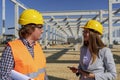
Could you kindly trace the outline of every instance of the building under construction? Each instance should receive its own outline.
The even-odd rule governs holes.
[[[51,59],[48,62],[48,67],[49,74],[51,74],[53,73],[49,68],[55,66],[57,63],[58,64],[57,68],[61,65],[65,68],[67,65],[63,63],[68,63],[68,65],[71,65],[73,63],[75,63],[75,67],[78,60],[75,59],[79,59],[79,56],[77,56],[79,53],[79,49],[81,42],[82,44],[83,38],[82,33],[83,29],[80,28],[80,26],[84,26],[87,21],[91,19],[100,21],[101,23],[104,27],[104,33],[102,37],[103,42],[108,46],[108,47],[113,48],[113,46],[117,44],[119,46],[118,44],[120,44],[120,7],[113,9],[113,5],[120,4],[120,0],[108,0],[108,9],[106,10],[91,10],[65,11],[56,11],[42,12],[45,21],[44,28],[44,32],[41,39],[40,40],[40,44],[42,44],[45,48],[44,52],[47,53],[51,53],[48,55],[46,54],[48,60]],[[5,11],[6,13],[5,6],[6,6],[5,3],[7,3],[7,0],[2,0],[2,23],[2,33],[0,39],[1,43],[2,43],[18,38],[18,31],[20,27],[18,23],[19,13],[20,13],[19,8],[20,8],[23,10],[29,8],[27,7],[17,0],[10,0],[11,4],[15,5],[14,6],[14,23],[13,27],[7,29],[12,29],[14,32],[10,34],[6,34],[6,28],[5,21],[6,23],[6,18]],[[50,75],[51,79],[53,77],[53,80],[75,80],[79,78],[73,77],[72,79],[65,75],[61,77],[65,77],[63,78],[57,78],[62,75],[60,74],[54,74],[54,76],[52,76]],[[119,73],[119,57],[120,55],[118,50],[118,53],[115,53],[115,59],[117,67],[118,73]],[[52,45],[58,45],[58,47],[54,49],[53,50],[54,46],[50,47],[48,47]],[[114,54],[114,51],[119,49],[119,47],[114,47],[117,48],[112,50]],[[68,72],[69,76],[70,77],[71,73],[65,70],[67,72],[62,72],[64,73]],[[63,52],[65,56],[61,58],[60,58],[63,54]],[[65,58],[67,55],[71,55],[66,59],[67,58]],[[69,44],[70,46],[69,48],[66,44]],[[61,44],[65,46],[61,47]],[[71,59],[72,57],[73,59],[73,61],[72,62]],[[65,54],[65,53],[69,53],[70,54]],[[49,48],[48,49],[48,50],[45,49]],[[59,55],[57,54],[58,52],[59,54]],[[54,59],[53,61],[51,60]],[[70,60],[67,60],[68,59],[70,59]],[[72,44],[72,48],[71,46]],[[59,50],[58,48],[59,46]],[[55,62],[56,64],[54,64]],[[74,76],[73,74],[72,76]],[[55,56],[52,56],[53,55]],[[57,70],[56,71],[57,73]],[[56,76],[58,77],[55,77]]]
[[[45,45],[49,44],[47,43],[54,44],[59,44],[68,42],[68,40],[73,42],[72,39],[76,40],[77,42],[73,41],[76,43],[81,39],[82,41],[82,34],[81,36],[82,29],[80,29],[80,26],[83,26],[88,20],[93,19],[100,21],[103,24],[104,28],[103,40],[105,44],[110,46],[108,47],[113,47],[111,46],[115,43],[113,42],[120,42],[120,37],[119,32],[120,34],[120,27],[119,29],[120,23],[120,8],[113,9],[113,4],[117,4],[120,3],[120,1],[118,0],[108,0],[109,3],[108,7],[109,6],[108,10],[96,10],[72,11],[68,11],[50,12],[42,12],[45,20],[44,36],[40,42]],[[15,18],[14,19],[14,27],[8,29],[14,29],[14,33],[11,33],[16,37],[18,37],[17,30],[18,32],[19,26],[17,20],[18,20],[19,14],[19,8],[26,9],[28,8],[19,1],[15,0],[10,0],[11,4],[13,4],[15,8],[14,9]],[[6,18],[5,13],[5,3],[7,3],[7,1],[6,0],[2,0],[2,32],[1,36],[4,36],[6,31],[5,30],[6,26],[5,25]],[[5,40],[4,38],[3,42]]]

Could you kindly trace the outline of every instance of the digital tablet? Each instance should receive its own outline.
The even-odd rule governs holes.
[[[80,69],[82,71],[88,74],[91,72],[86,70]]]

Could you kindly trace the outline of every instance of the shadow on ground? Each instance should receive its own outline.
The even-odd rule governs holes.
[[[69,49],[67,48],[63,48],[58,50],[61,50],[57,52],[56,52],[51,55],[47,57],[47,63],[57,63],[61,64],[62,62],[62,64],[71,63],[79,63],[79,61],[77,60],[59,60],[59,58],[65,54],[72,55],[74,54],[69,53]],[[48,75],[49,80],[68,80],[66,79],[57,77]],[[80,55],[76,54],[74,55],[78,55],[78,56]],[[67,52],[68,52],[68,53],[67,54]],[[66,74],[66,73],[65,72],[65,74]]]
[[[48,75],[49,80],[66,80],[68,79],[59,78],[51,76]]]
[[[66,52],[70,49],[62,49],[62,50],[56,53],[55,53],[52,55],[48,57],[47,58],[47,63],[79,63],[79,61],[77,60],[58,60],[62,55],[67,54]]]
[[[120,56],[115,54],[113,56],[116,64],[120,64]]]

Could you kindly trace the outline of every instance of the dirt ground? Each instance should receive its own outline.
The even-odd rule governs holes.
[[[79,80],[79,78],[68,69],[67,66],[73,66],[77,67],[79,62],[79,55],[80,55],[79,51],[75,51],[69,46],[71,45],[67,46],[69,45],[56,45],[58,46],[53,46],[50,48],[47,49],[49,50],[44,50],[45,56],[46,54],[47,62],[47,66],[46,70],[47,68],[47,73],[50,80]],[[118,72],[117,76],[118,74],[117,80],[120,80],[120,45],[114,45],[112,49],[111,49],[114,56],[115,64],[116,62],[117,74]]]
[[[46,69],[49,79],[50,80],[78,80],[80,79],[67,68],[69,66],[73,66],[77,67],[79,62],[79,58],[80,54],[79,51],[74,51],[74,49],[72,45],[55,45],[53,46],[48,46],[50,47],[46,50],[44,50],[44,52],[46,56],[47,62]],[[120,45],[114,45],[112,49],[111,49],[113,54],[116,65],[117,73],[118,77],[117,75],[117,80],[120,80]],[[2,48],[0,47],[0,49],[4,49]]]

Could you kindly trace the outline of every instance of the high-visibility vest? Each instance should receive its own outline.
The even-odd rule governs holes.
[[[22,42],[21,40],[15,40],[8,43],[10,45],[13,55],[15,63],[15,65],[14,70],[15,70],[23,74],[27,75],[35,80],[45,80],[45,70],[46,62],[45,55],[43,53],[42,49],[37,41],[36,44],[34,46],[34,58],[33,58],[27,48]]]

